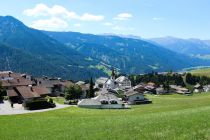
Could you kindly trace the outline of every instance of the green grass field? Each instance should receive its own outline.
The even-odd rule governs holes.
[[[206,76],[210,77],[210,68],[206,68],[204,69],[192,70],[191,73],[198,76]]]
[[[169,140],[194,140],[198,139],[202,140],[206,139],[210,139],[210,93],[206,93],[202,94],[190,96],[178,95],[147,96],[153,101],[153,104],[146,105],[132,106],[132,109],[122,110],[109,110],[83,109],[75,107],[71,107],[59,110],[38,113],[10,116],[0,116],[0,140],[55,140],[109,140],[113,140],[117,139],[122,140],[140,140],[144,139],[153,140],[158,140],[162,139]]]

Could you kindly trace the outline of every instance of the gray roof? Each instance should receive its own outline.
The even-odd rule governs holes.
[[[129,90],[131,91],[126,92],[126,96],[132,96],[138,94],[144,94],[133,90]]]

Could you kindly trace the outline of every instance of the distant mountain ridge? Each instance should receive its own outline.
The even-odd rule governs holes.
[[[84,34],[73,32],[50,32],[44,31],[44,33],[57,40],[85,55],[99,60],[103,62],[116,67],[120,69],[124,73],[143,73],[148,72],[153,70],[156,71],[166,71],[171,69],[173,70],[177,70],[181,69],[185,67],[189,67],[202,64],[207,64],[206,62],[173,52],[169,50],[145,41],[144,40],[129,38],[123,38],[118,36],[108,35],[100,35]]]
[[[210,41],[206,41],[198,39],[183,39],[172,37],[165,37],[161,38],[153,38],[148,40],[150,40],[154,43],[156,43],[162,46],[175,52],[181,53],[187,55],[193,56],[202,55],[210,55]]]
[[[95,68],[88,68],[89,65],[95,65],[99,62],[94,61],[90,61],[86,60],[85,56],[82,55],[73,49],[69,48],[38,30],[33,29],[26,26],[21,22],[14,18],[10,16],[0,17],[0,44],[4,44],[6,46],[10,46],[11,48],[15,48],[36,58],[38,58],[37,61],[45,62],[49,64],[45,70],[45,68],[41,69],[42,73],[49,76],[49,73],[52,73],[52,76],[59,76],[63,78],[67,78],[75,80],[83,79],[87,79],[91,76],[95,76],[106,75],[106,74],[99,70]],[[35,71],[31,74],[37,75],[38,72]],[[25,70],[28,71],[28,69],[26,66]],[[49,72],[49,68],[52,72]],[[39,67],[39,65],[36,66]]]
[[[10,16],[0,17],[0,61],[2,62],[0,65],[0,70],[11,70],[21,72],[25,72],[37,76],[41,76],[43,75],[57,77],[74,80],[86,80],[91,77],[95,78],[101,76],[107,76],[107,75],[113,67],[122,73],[129,74],[134,74],[145,73],[153,71],[158,71],[179,70],[183,68],[210,64],[210,62],[194,58],[171,51],[153,43],[134,37],[122,37],[111,35],[103,35],[83,34],[75,32],[54,32],[42,31],[30,28],[24,25],[24,24],[13,17]]]

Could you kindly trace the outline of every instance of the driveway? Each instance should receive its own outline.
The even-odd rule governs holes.
[[[39,112],[43,112],[47,111],[60,109],[69,107],[72,105],[67,105],[57,104],[56,102],[56,107],[54,108],[45,109],[37,110],[25,110],[22,106],[22,104],[14,104],[14,106],[15,107],[11,108],[11,105],[9,101],[4,101],[4,103],[0,103],[0,115],[10,115],[21,114],[32,113]]]

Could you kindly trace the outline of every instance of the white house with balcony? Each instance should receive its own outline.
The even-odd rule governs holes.
[[[131,82],[128,77],[122,76],[119,77],[114,81],[118,83],[119,89],[129,89],[133,86],[131,86]]]
[[[122,109],[131,108],[128,105],[123,103],[122,99],[119,98],[114,95],[105,89],[104,89],[100,91],[99,90],[98,96],[95,97],[90,99],[84,99],[78,102],[78,107],[86,108],[101,109]]]

